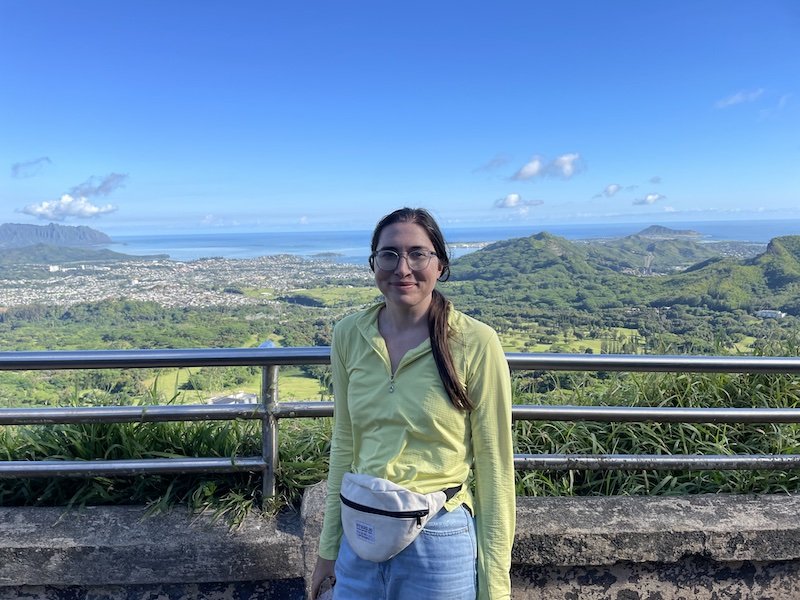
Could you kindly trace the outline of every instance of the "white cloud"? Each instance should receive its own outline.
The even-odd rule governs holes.
[[[654,176],[649,179],[649,183],[653,184],[657,184],[655,185],[662,183],[662,178],[659,176]]]
[[[21,212],[41,219],[57,221],[62,221],[69,217],[84,218],[90,218],[117,211],[117,207],[110,204],[102,206],[94,205],[84,197],[75,198],[68,194],[64,194],[58,201],[45,201],[38,204],[25,206]]]
[[[513,208],[519,206],[522,199],[520,195],[515,193],[511,193],[513,194],[509,194],[504,198],[497,199],[495,202],[495,207],[500,208]]]
[[[658,193],[650,193],[641,198],[635,199],[633,203],[635,205],[651,205],[658,201],[667,198],[663,195]]]
[[[559,157],[554,160],[552,166],[558,174],[559,174],[563,177],[568,178],[575,174],[579,168],[578,162],[580,158],[580,155],[576,153],[568,153],[570,154],[565,154]]]
[[[540,156],[534,156],[531,160],[518,170],[512,177],[513,180],[527,180],[543,174],[544,166]]]
[[[604,196],[608,198],[613,197],[617,193],[622,190],[622,186],[619,184],[613,183],[606,186],[604,190],[599,194],[596,197]]]
[[[755,90],[741,90],[732,95],[717,101],[715,104],[715,108],[720,109],[728,108],[728,107],[744,103],[752,102],[758,99],[764,92],[763,87]]]
[[[511,178],[513,180],[529,180],[536,177],[547,176],[553,176],[568,179],[581,170],[580,154],[576,153],[568,153],[560,156],[551,161],[547,162],[539,155],[534,156],[531,160],[520,168]]]
[[[505,209],[510,209],[519,214],[524,215],[528,213],[530,207],[537,206],[543,204],[543,200],[523,200],[520,194],[512,193],[504,197],[497,199],[494,203],[494,208]]]

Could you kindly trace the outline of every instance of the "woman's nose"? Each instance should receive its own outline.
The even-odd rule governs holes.
[[[408,255],[399,255],[397,264],[395,268],[395,272],[403,273],[404,274],[412,271],[408,263]]]

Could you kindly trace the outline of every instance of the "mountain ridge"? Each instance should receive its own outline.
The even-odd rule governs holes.
[[[166,254],[140,256],[129,255],[106,249],[100,249],[83,246],[56,246],[40,243],[35,245],[0,249],[0,269],[34,264],[38,265],[47,264],[57,264],[105,262],[168,259]]]
[[[714,252],[711,244],[699,244],[691,240],[655,240],[632,236],[602,243],[573,242],[550,234],[542,233],[497,243],[458,259],[451,266],[452,280],[458,290],[474,296],[476,306],[481,304],[481,297],[497,298],[521,311],[574,307],[586,311],[628,307],[660,307],[678,304],[728,311],[743,310],[751,312],[764,307],[764,298],[771,298],[775,308],[800,317],[800,236],[775,237],[764,251],[752,258],[740,259]],[[653,270],[660,263],[661,272]]]
[[[47,225],[41,225],[10,223],[2,223],[0,227],[0,249],[17,248],[39,244],[70,247],[81,246],[88,246],[111,243],[113,241],[107,234],[87,226],[74,226],[51,223]]]

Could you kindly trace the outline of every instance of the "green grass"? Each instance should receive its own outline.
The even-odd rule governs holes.
[[[525,346],[525,342],[529,339],[527,335],[516,333],[505,333],[499,336],[504,351],[509,352],[521,352],[526,351]]]
[[[517,452],[529,454],[556,453],[585,454],[720,454],[795,454],[800,452],[800,424],[678,424],[566,422],[517,422],[515,426]],[[790,376],[735,374],[637,374],[615,376],[601,388],[560,390],[544,395],[528,395],[526,401],[547,404],[702,407],[751,407],[795,408],[800,406],[800,382]],[[800,473],[792,471],[575,471],[562,472],[531,471],[518,474],[517,490],[520,495],[606,495],[622,494],[757,493],[795,492],[800,490]]]
[[[320,400],[320,384],[318,379],[309,376],[305,374],[298,368],[282,367],[279,372],[279,394],[281,399],[286,400]]]
[[[255,298],[266,300],[274,299],[276,296],[275,290],[271,288],[242,288],[242,292],[246,297]]]
[[[743,354],[752,354],[756,342],[756,338],[749,336],[744,336],[741,340],[734,345],[734,351]]]
[[[173,402],[181,404],[198,404],[205,403],[209,398],[239,392],[260,394],[261,386],[261,375],[257,374],[245,383],[230,389],[190,390],[182,389],[192,373],[198,372],[200,368],[163,369],[156,375],[144,381],[148,388],[155,389],[160,393],[171,398]],[[290,400],[319,399],[320,393],[320,385],[318,379],[304,373],[298,367],[281,367],[279,371],[279,391],[281,399]]]
[[[231,421],[219,423],[135,423],[5,427],[0,430],[0,453],[4,460],[65,460],[178,458],[197,456],[212,457],[257,456],[261,454],[259,421]],[[169,475],[124,477],[0,479],[0,506],[65,506],[143,504],[155,511],[174,505],[184,505],[193,511],[210,511],[236,525],[248,512],[260,506],[262,481],[260,474],[237,474]],[[282,423],[279,449],[280,467],[276,474],[277,496],[271,504],[273,509],[298,502],[303,489],[325,477],[331,427],[330,418],[310,421]]]
[[[376,301],[380,294],[375,287],[371,286],[328,286],[303,289],[295,289],[292,293],[302,294],[320,302],[327,307],[358,306],[369,304]]]
[[[206,456],[227,457],[260,455],[260,423],[250,421],[182,423],[144,423],[0,427],[0,454],[4,460],[78,460]],[[516,452],[528,454],[560,453],[583,454],[796,454],[800,452],[800,424],[688,424],[561,422],[519,422],[514,425]],[[515,403],[595,405],[703,407],[800,407],[800,379],[791,376],[736,374],[615,374],[600,382],[584,373],[544,374],[558,385],[547,393],[529,392],[525,373],[515,373]],[[248,474],[226,475],[207,474],[118,478],[0,479],[0,506],[65,506],[89,504],[145,504],[155,510],[178,503],[195,510],[207,510],[236,522],[262,503],[260,476]],[[517,473],[517,492],[521,495],[570,495],[726,493],[788,493],[800,491],[800,474],[796,471],[526,471]],[[331,429],[330,419],[281,420],[279,441],[280,467],[277,476],[278,495],[271,508],[297,503],[305,487],[325,478]],[[281,380],[283,399],[297,395],[316,399],[318,383],[286,368],[286,382],[298,382],[298,388]],[[155,388],[145,401],[163,403],[171,399]],[[301,393],[301,385],[314,384]]]
[[[589,348],[594,354],[600,354],[604,343],[615,337],[624,340],[633,337],[640,337],[637,329],[621,328],[608,329],[602,337],[593,338],[588,336],[588,332],[583,332],[583,338],[577,338],[573,331],[565,337],[561,333],[556,341],[541,342],[537,341],[541,336],[535,333],[527,332],[511,331],[500,334],[501,344],[506,352],[523,352],[544,353],[556,351],[570,353],[583,353]]]

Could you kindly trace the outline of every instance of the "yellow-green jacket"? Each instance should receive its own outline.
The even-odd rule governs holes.
[[[405,354],[392,376],[388,352],[377,325],[377,316],[384,304],[380,304],[342,319],[334,329],[331,357],[335,400],[335,419],[331,452],[325,517],[319,553],[322,558],[336,559],[342,534],[339,493],[344,472],[364,473],[385,478],[419,493],[429,493],[467,482],[472,468],[474,496],[467,485],[445,505],[449,511],[465,502],[476,516],[479,600],[510,599],[510,557],[515,524],[515,498],[511,420],[511,393],[508,366],[496,333],[488,326],[451,308],[449,314],[451,354],[461,382],[465,385],[474,408],[470,413],[455,409],[446,394],[433,358],[429,339]]]

